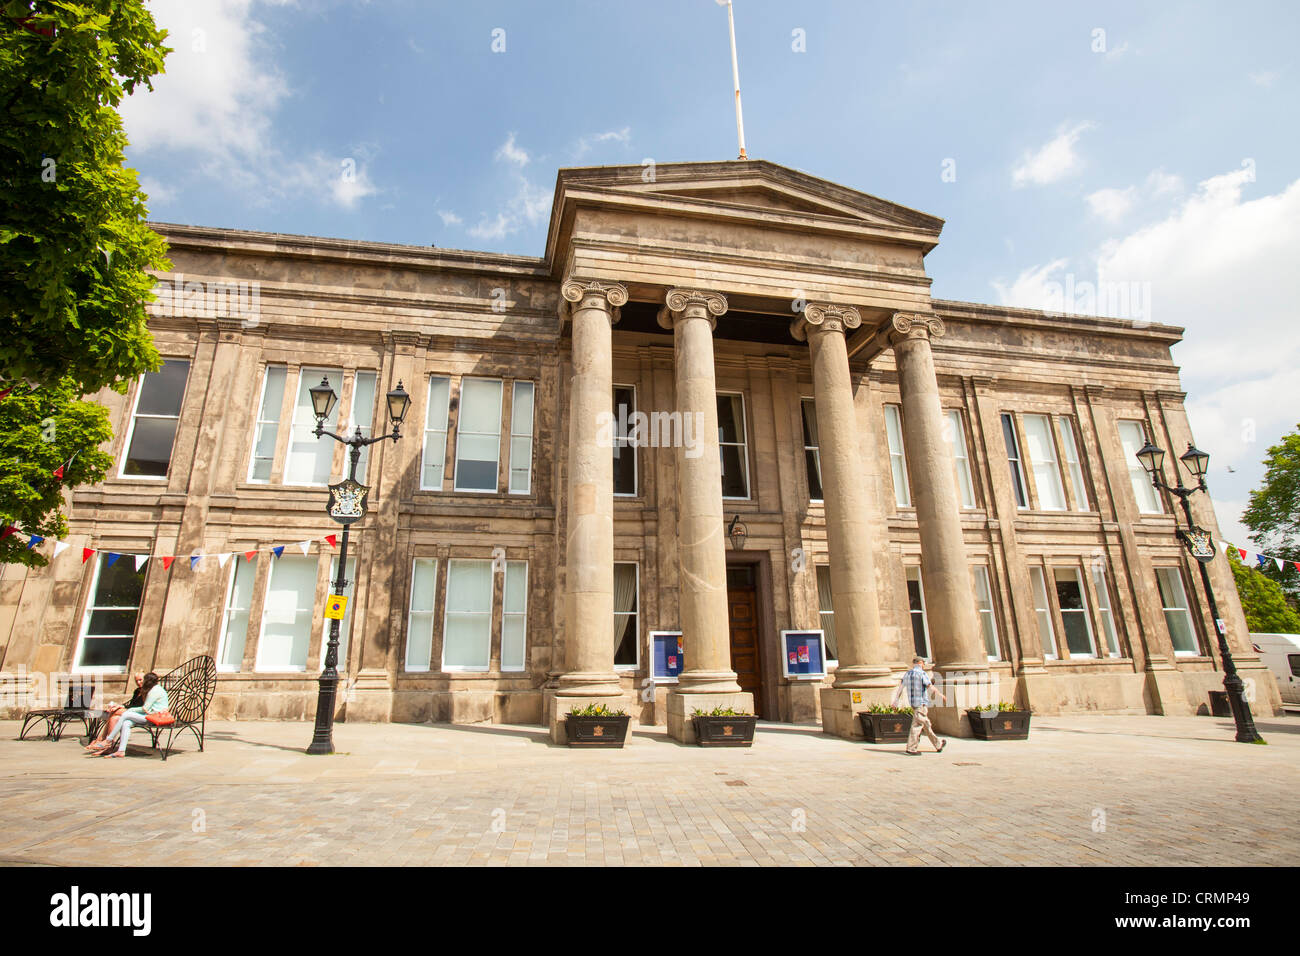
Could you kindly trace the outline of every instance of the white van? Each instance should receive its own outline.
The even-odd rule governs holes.
[[[1264,634],[1252,633],[1251,638],[1254,648],[1259,654],[1261,660],[1274,674],[1277,679],[1282,700],[1289,704],[1300,704],[1300,635],[1284,634]]]

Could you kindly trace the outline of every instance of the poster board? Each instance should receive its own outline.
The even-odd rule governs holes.
[[[678,677],[684,668],[684,654],[681,631],[650,631],[650,637],[652,660],[652,677],[656,683],[677,683]]]
[[[821,679],[825,677],[824,640],[824,632],[819,629],[814,630],[782,630],[781,635],[782,664],[784,676],[791,679]]]

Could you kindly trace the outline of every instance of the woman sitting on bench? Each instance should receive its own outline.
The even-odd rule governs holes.
[[[92,752],[99,756],[112,757],[125,757],[130,731],[134,725],[148,725],[148,715],[163,712],[169,708],[167,694],[156,673],[150,672],[143,676],[140,687],[144,702],[142,707],[131,707],[126,709],[102,743],[91,745]],[[112,743],[120,737],[120,743],[116,751],[112,750]]]
[[[141,708],[143,704],[143,673],[137,673],[135,677],[136,689],[126,704],[111,703],[105,712],[106,719],[96,738],[88,743],[83,749],[89,751],[95,751],[101,749],[108,736],[116,726],[125,710],[132,708]]]

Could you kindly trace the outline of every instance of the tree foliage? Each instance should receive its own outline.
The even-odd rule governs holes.
[[[1251,492],[1249,505],[1243,514],[1243,520],[1252,532],[1252,540],[1262,551],[1282,557],[1300,560],[1300,424],[1297,430],[1284,436],[1279,443],[1269,448],[1264,463],[1266,470],[1261,487]],[[1271,563],[1262,572],[1282,586],[1294,606],[1300,607],[1300,574],[1289,561],[1281,572]]]
[[[123,167],[126,139],[116,107],[123,98],[163,69],[165,31],[159,30],[141,0],[0,0],[0,210],[0,307],[5,335],[0,340],[0,389],[25,379],[44,387],[68,380],[84,395],[110,386],[123,392],[130,378],[160,365],[146,322],[145,306],[155,282],[145,269],[168,270],[164,240],[144,223],[148,211],[134,171]]]
[[[1300,633],[1300,615],[1290,606],[1280,585],[1260,571],[1248,567],[1232,556],[1229,561],[1250,631],[1254,633]]]
[[[76,485],[97,483],[104,478],[113,459],[98,447],[113,436],[108,411],[100,404],[80,400],[79,387],[69,378],[58,383],[31,391],[22,386],[0,403],[0,510],[5,525],[15,525],[24,532],[52,539],[65,536],[68,530],[61,508],[64,490]],[[35,549],[27,549],[27,538],[10,533],[0,543],[0,563],[20,563],[30,566],[43,566],[48,560]],[[54,474],[62,464],[64,468],[62,480]]]

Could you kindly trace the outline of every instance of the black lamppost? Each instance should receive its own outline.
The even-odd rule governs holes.
[[[1209,606],[1218,636],[1218,644],[1225,674],[1224,685],[1236,728],[1237,742],[1264,743],[1253,722],[1253,717],[1244,693],[1244,686],[1233,661],[1226,638],[1226,627],[1220,617],[1207,569],[1215,554],[1214,544],[1209,533],[1195,524],[1188,500],[1196,491],[1207,492],[1205,477],[1210,456],[1189,443],[1187,450],[1179,459],[1197,481],[1197,487],[1189,489],[1183,486],[1181,474],[1175,465],[1179,485],[1172,487],[1164,481],[1163,470],[1164,450],[1149,442],[1136,454],[1156,489],[1166,491],[1180,500],[1188,529],[1177,528],[1177,535],[1196,559]]]
[[[350,448],[350,465],[348,478],[337,484],[329,486],[330,494],[327,511],[334,520],[343,525],[337,572],[333,586],[335,595],[341,596],[350,582],[345,577],[350,525],[365,516],[368,487],[357,482],[355,476],[362,448],[390,438],[395,442],[400,438],[400,426],[409,408],[410,398],[400,383],[386,395],[388,416],[392,425],[392,433],[365,439],[359,425],[350,439],[325,430],[324,424],[338,399],[325,377],[321,384],[309,390],[317,423],[315,434],[317,438],[327,435]],[[337,663],[341,614],[331,614],[329,641],[320,680],[313,738],[306,752],[310,754],[329,754],[334,752],[332,732],[338,680]]]

